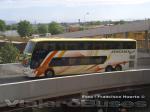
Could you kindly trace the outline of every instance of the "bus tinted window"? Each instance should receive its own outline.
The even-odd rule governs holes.
[[[123,48],[126,49],[136,49],[136,42],[124,42],[123,44]]]
[[[29,41],[26,46],[25,50],[23,51],[26,53],[32,53],[35,46],[35,44],[36,43]]]
[[[111,41],[113,42],[109,41],[105,41],[107,42],[100,42],[96,43],[98,42],[92,44],[94,45],[93,49],[99,50],[100,49],[135,49],[136,47],[136,42],[124,42],[120,41],[119,43],[119,41],[115,42]]]
[[[30,65],[32,65],[29,67],[33,68],[37,68],[47,55],[50,51],[51,50],[49,44],[50,43],[37,43],[33,52]]]
[[[52,66],[66,66],[81,65],[87,65],[98,64],[102,64],[106,61],[107,57],[108,56],[94,56],[90,57],[70,57],[56,58],[53,59],[50,64]]]
[[[43,49],[41,48],[46,47],[46,49],[50,51],[57,50],[101,50],[105,49],[103,50],[112,49],[135,49],[136,47],[136,42],[132,41],[134,42],[127,41],[129,42],[125,41],[93,41],[89,42],[83,41],[81,42],[77,41],[71,42],[73,41],[69,42],[71,41],[57,41],[53,42],[41,42],[36,44],[38,44],[36,49]]]

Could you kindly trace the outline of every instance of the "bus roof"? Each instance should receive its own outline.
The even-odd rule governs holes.
[[[137,41],[133,39],[128,39],[114,38],[60,38],[56,37],[58,38],[54,37],[56,38],[52,37],[54,38],[38,38],[32,39],[29,41],[36,42],[50,41]]]

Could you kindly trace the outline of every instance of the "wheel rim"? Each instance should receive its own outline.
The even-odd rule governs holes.
[[[121,67],[119,66],[118,66],[114,69],[117,71],[121,71]]]
[[[107,72],[111,72],[112,70],[111,66],[110,68],[109,66],[106,70]]]
[[[53,77],[53,72],[49,70],[46,72],[46,77]]]

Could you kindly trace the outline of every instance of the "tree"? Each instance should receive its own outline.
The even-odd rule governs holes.
[[[1,20],[0,21],[0,31],[5,31],[6,30],[6,26],[5,21]]]
[[[6,28],[6,30],[11,30],[11,25],[7,25]]]
[[[122,24],[126,23],[126,21],[122,20],[118,21],[115,21],[114,23],[115,25]]]
[[[64,29],[62,25],[56,22],[51,22],[48,27],[49,32],[53,35],[55,34],[59,34],[64,32]]]
[[[38,33],[38,28],[37,27],[33,27],[32,30],[33,35],[34,34],[38,34],[39,32]]]
[[[84,29],[85,28],[81,26],[80,28],[79,26],[79,31],[83,31]]]
[[[17,24],[13,24],[11,25],[6,25],[6,30],[17,30]]]
[[[21,37],[23,37],[30,36],[32,33],[32,26],[29,21],[23,20],[25,21],[21,21],[18,23],[18,27],[17,30]]]
[[[17,30],[17,26],[18,28],[17,24],[12,24],[11,26],[11,30]]]
[[[91,25],[101,25],[101,21],[92,21],[87,24]]]
[[[120,20],[120,24],[125,24],[126,22],[124,20]]]
[[[41,34],[46,34],[48,32],[48,28],[47,25],[41,24],[39,24],[38,27],[38,32]]]
[[[96,21],[95,24],[96,25],[101,25],[101,22],[100,21]]]
[[[15,46],[14,47],[12,43],[7,43],[2,47],[0,49],[0,59],[1,63],[13,63],[17,61],[17,56],[19,56],[19,51]]]

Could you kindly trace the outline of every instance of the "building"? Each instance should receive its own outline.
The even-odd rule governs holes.
[[[149,43],[150,35],[150,20],[138,20],[140,21],[135,21],[119,25],[107,26],[87,30],[74,32],[61,34],[57,35],[55,35],[53,36],[68,38],[82,38],[86,37],[91,38],[129,38],[136,39],[138,43],[138,48],[150,48],[150,41]]]

